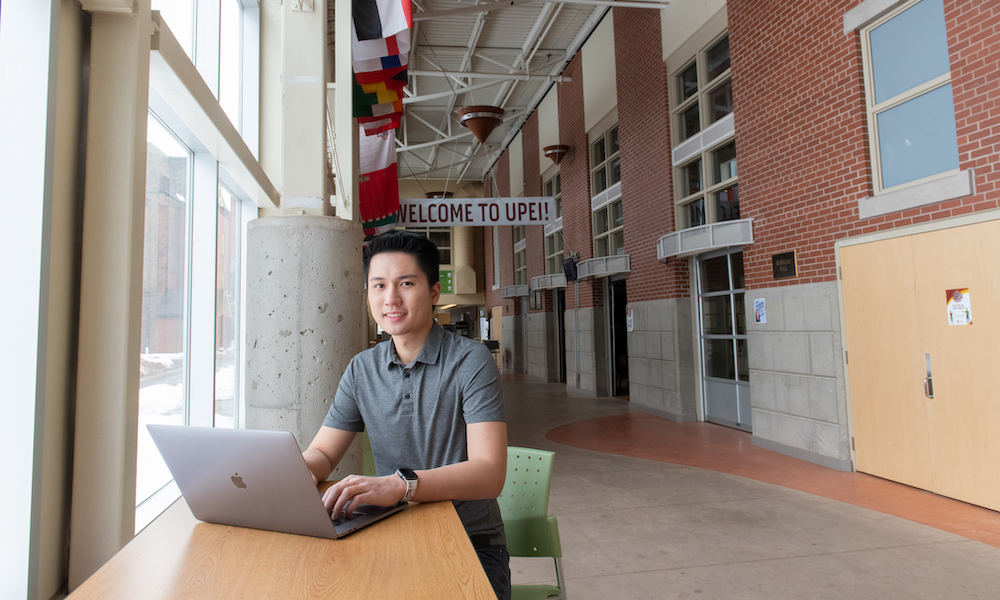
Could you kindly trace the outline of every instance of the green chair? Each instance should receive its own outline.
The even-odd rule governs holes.
[[[566,595],[561,561],[562,555],[557,519],[547,514],[554,452],[518,447],[508,447],[507,480],[498,501],[506,531],[507,547],[509,555],[519,557],[550,557],[554,560],[556,585],[512,585],[512,600],[541,600],[550,598],[565,599]]]
[[[363,431],[361,434],[362,444],[362,458],[363,464],[362,475],[374,477],[376,473],[375,465],[367,431]]]

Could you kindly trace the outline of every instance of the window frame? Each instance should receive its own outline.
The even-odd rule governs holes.
[[[546,256],[546,275],[563,274],[564,244],[563,230],[560,228],[545,236],[544,243],[544,248]],[[549,251],[555,247],[555,240],[558,240],[558,249],[551,252]]]
[[[448,245],[440,245],[434,243],[442,257],[440,262],[441,266],[452,266],[453,254],[452,256],[454,237],[451,227],[408,227],[396,229],[404,229],[412,233],[420,234],[432,240],[430,233],[446,233],[448,237]],[[445,256],[449,260],[444,260]]]
[[[728,28],[715,36],[671,75],[671,85],[674,93],[670,96],[677,102],[671,111],[674,146],[678,145],[694,137],[733,112],[732,105],[728,112],[713,120],[709,117],[711,106],[711,95],[728,84],[731,98],[732,72],[731,63],[715,77],[708,80],[708,53],[729,36]],[[685,127],[685,113],[696,106],[698,107],[698,130],[688,134]],[[684,76],[694,65],[697,76],[697,86],[692,94],[685,97]]]
[[[625,255],[623,198],[620,196],[592,211],[592,233],[594,257],[614,256]],[[597,226],[599,217],[602,213],[608,226],[605,230],[599,232]],[[616,252],[617,248],[612,248],[614,238],[620,235],[622,252]],[[614,220],[615,206],[622,211],[621,222],[616,225]],[[603,254],[598,250],[602,247],[606,248],[607,253]]]
[[[526,225],[516,225],[512,227],[513,253],[514,285],[528,285],[527,270]]]
[[[731,57],[730,64],[712,79],[708,80],[708,56],[710,51],[729,38],[729,31],[724,27],[705,43],[700,45],[692,57],[684,61],[671,75],[671,101],[676,103],[671,110],[674,134],[674,148],[684,144],[691,152],[673,166],[674,192],[675,230],[681,230],[720,222],[717,206],[719,194],[735,187],[738,198],[738,174],[718,181],[715,175],[715,158],[720,150],[731,144],[736,144],[735,131],[712,130],[724,134],[709,145],[701,146],[702,141],[693,139],[733,114],[732,110],[714,121],[710,121],[711,95],[722,87],[732,83]],[[699,130],[686,137],[682,134],[685,113],[695,107],[699,109]],[[693,66],[697,74],[697,86],[688,97],[684,98],[685,77]],[[689,169],[697,164],[699,189],[692,191],[687,186]],[[691,211],[699,202],[701,222],[691,219]],[[692,147],[688,142],[698,145]]]
[[[590,143],[590,170],[591,192],[592,197],[604,192],[612,187],[621,180],[621,161],[620,152],[619,125],[615,123],[596,139]],[[605,158],[595,163],[595,149],[599,144],[603,144]],[[597,174],[604,174],[604,188],[598,189],[596,182]],[[613,168],[616,160],[618,177],[616,180],[612,180]],[[613,153],[609,151],[612,139],[617,140],[616,148]]]
[[[947,178],[953,176],[962,170],[958,167],[909,181],[886,187],[883,180],[882,157],[878,127],[878,117],[887,112],[926,95],[952,83],[951,69],[945,74],[937,76],[881,102],[877,102],[875,93],[874,56],[871,41],[871,35],[874,30],[899,16],[923,0],[907,0],[898,3],[879,17],[857,29],[861,39],[863,77],[869,144],[869,154],[872,164],[872,179],[873,191],[875,195],[896,191]],[[955,118],[953,101],[951,119]],[[956,151],[958,143],[956,137]]]
[[[241,427],[245,425],[244,364],[239,355],[246,342],[245,299],[242,288],[246,273],[246,235],[248,224],[258,213],[257,202],[276,199],[276,192],[268,182],[263,186],[247,175],[261,168],[255,160],[259,152],[257,118],[259,91],[256,77],[246,73],[259,71],[259,8],[253,0],[232,0],[240,6],[241,68],[239,102],[246,126],[236,123],[226,115],[255,159],[230,163],[232,173],[220,161],[220,155],[238,154],[236,137],[221,133],[225,125],[206,110],[204,120],[193,118],[190,96],[163,93],[170,81],[192,81],[199,76],[218,95],[218,81],[213,85],[210,79],[218,74],[219,39],[215,39],[215,66],[205,71],[197,68],[194,61],[171,34],[169,21],[161,31],[161,46],[150,56],[150,68],[161,75],[150,79],[148,113],[191,151],[188,195],[188,229],[185,243],[185,289],[183,410],[181,420],[186,425]],[[235,328],[227,342],[233,344],[233,379],[232,416],[217,422],[217,353],[220,190],[224,187],[231,196],[230,223],[234,237],[230,246],[233,291],[231,327]],[[193,2],[192,35],[196,57],[212,57],[211,37],[204,33],[217,27],[222,5],[218,2]],[[145,498],[136,497],[135,532],[143,529],[180,495],[171,479]],[[141,479],[154,464],[136,461],[136,478]],[[194,260],[193,256],[212,256],[212,260]],[[246,188],[249,181],[258,187]],[[145,428],[140,426],[140,439]]]
[[[562,216],[561,209],[561,172],[557,171],[552,177],[546,180],[543,184],[544,195],[554,197],[555,213],[556,220]]]

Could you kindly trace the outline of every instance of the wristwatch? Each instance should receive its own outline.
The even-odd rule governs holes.
[[[396,473],[406,484],[406,492],[399,502],[409,502],[415,494],[417,489],[418,478],[416,474],[412,469],[405,468],[397,469]]]

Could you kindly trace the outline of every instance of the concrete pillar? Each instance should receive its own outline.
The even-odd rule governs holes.
[[[475,256],[474,229],[470,227],[457,226],[452,228],[452,265],[454,269],[454,294],[476,294],[477,290],[477,279],[475,267]]]
[[[246,428],[251,429],[284,430],[294,434],[301,448],[306,448],[322,424],[343,373],[352,357],[365,347],[365,315],[361,245],[364,235],[359,223],[323,216],[279,216],[255,219],[249,223],[247,238],[247,269]],[[357,442],[334,473],[334,478],[361,471],[360,447]]]

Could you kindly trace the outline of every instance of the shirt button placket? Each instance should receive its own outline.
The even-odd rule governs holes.
[[[404,369],[404,382],[401,391],[402,398],[401,400],[401,404],[406,407],[405,413],[412,412],[412,399],[411,401],[412,385],[410,380],[411,374],[410,369]]]

